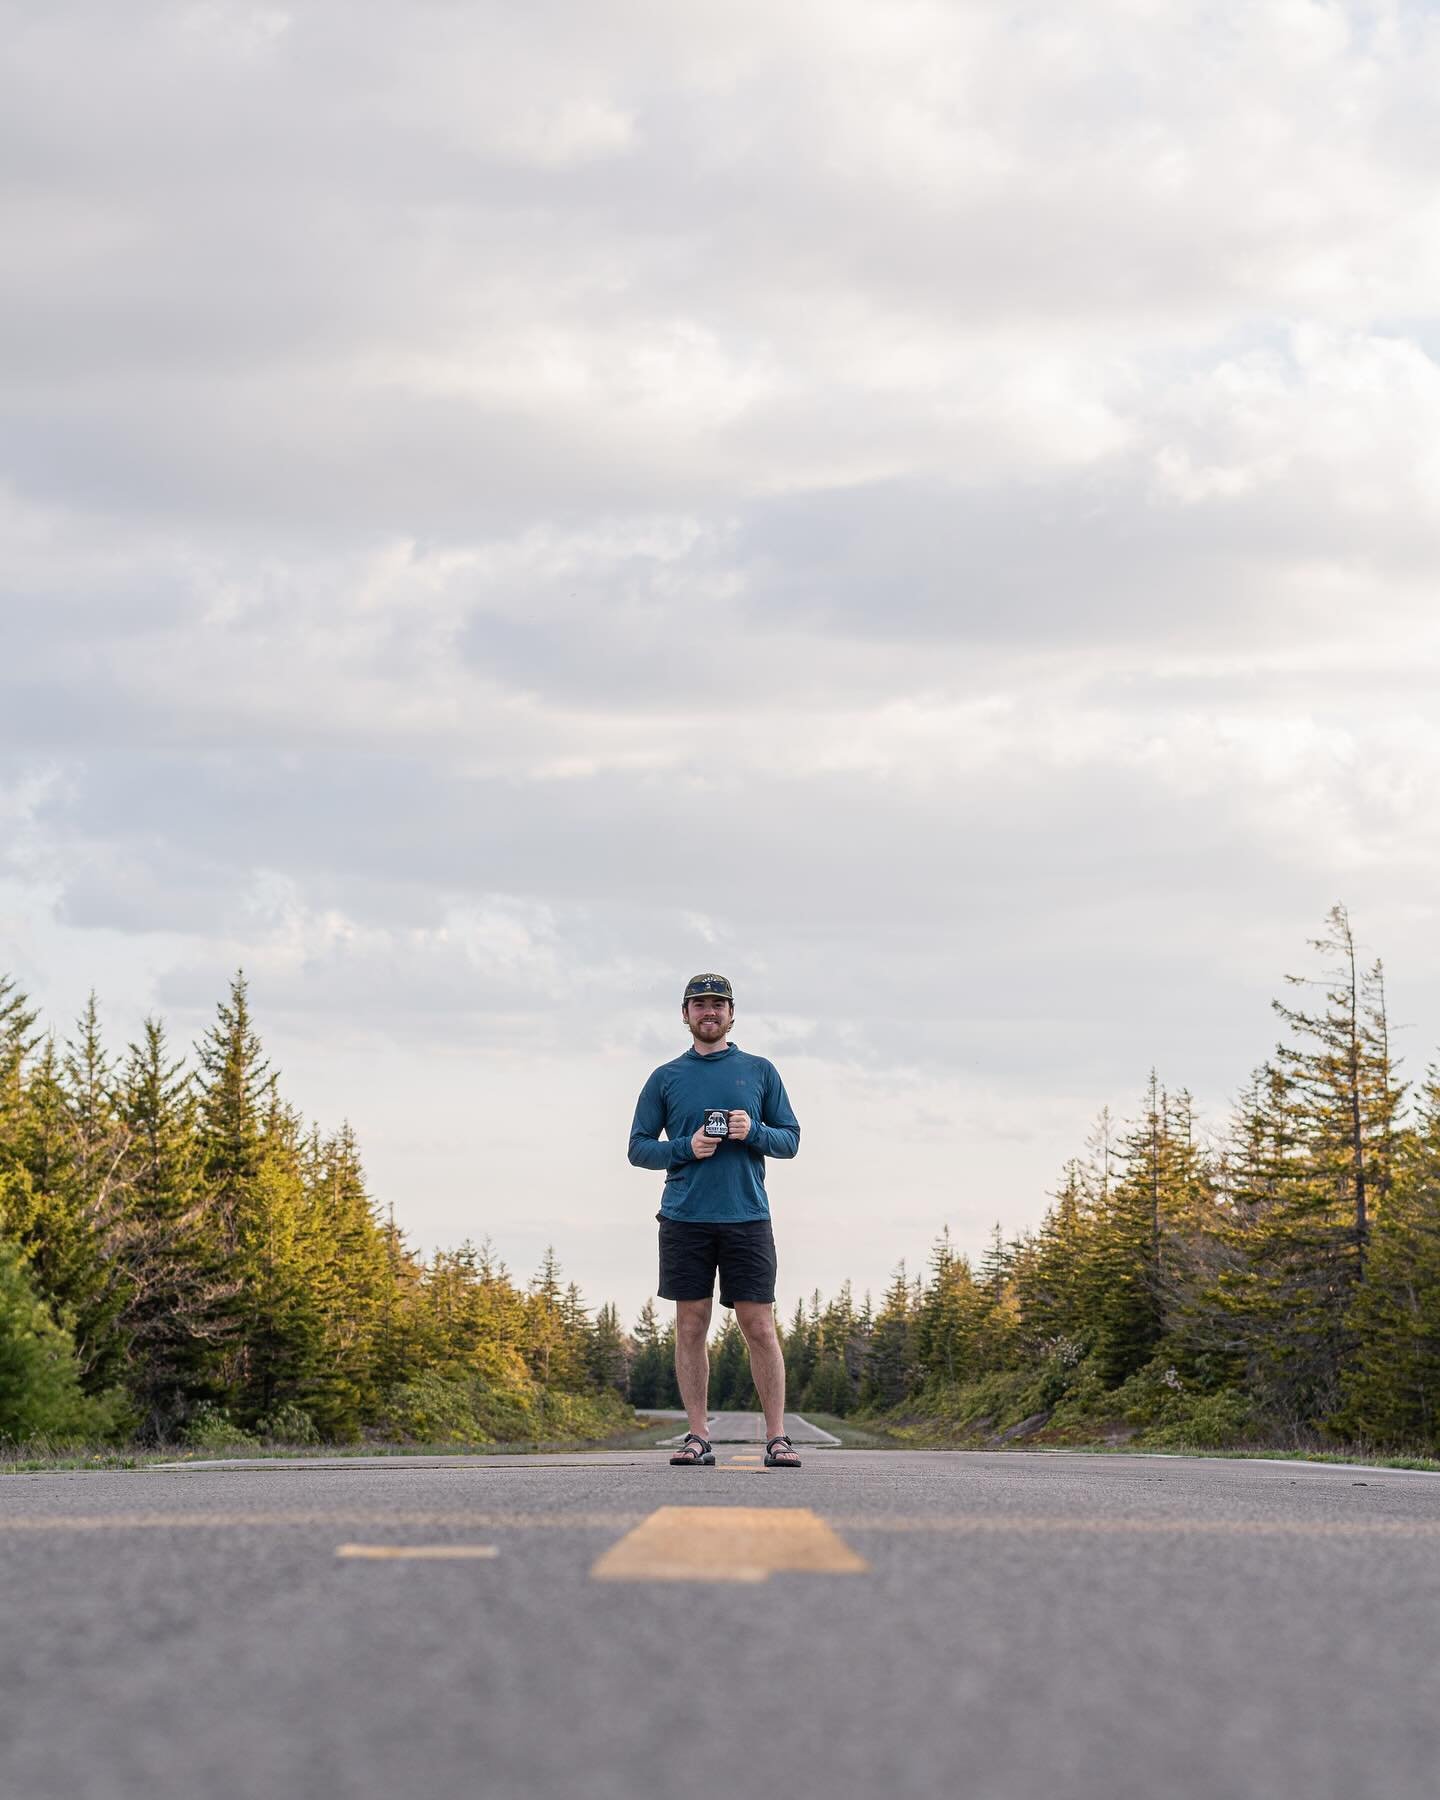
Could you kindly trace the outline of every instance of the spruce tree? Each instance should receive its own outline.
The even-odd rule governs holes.
[[[66,1070],[52,1035],[47,1037],[23,1080],[21,1104],[14,1124],[20,1179],[9,1184],[6,1205],[9,1230],[27,1251],[30,1279],[73,1333],[83,1385],[93,1394],[111,1387],[124,1358],[115,1323],[124,1303],[124,1268],[118,1257],[121,1190],[108,1169],[98,1187],[92,1183],[95,1165],[89,1164],[66,1082]]]
[[[750,1372],[747,1347],[735,1315],[727,1312],[723,1327],[710,1355],[709,1406],[711,1411],[755,1410],[758,1404]]]
[[[624,1335],[621,1329],[617,1309],[612,1302],[598,1308],[589,1335],[586,1352],[586,1365],[590,1385],[599,1392],[612,1391],[623,1396],[626,1392],[628,1365]]]
[[[64,1320],[57,1321],[30,1281],[24,1255],[18,1244],[0,1235],[0,1443],[23,1443],[35,1439],[96,1439],[110,1432],[113,1417],[107,1407],[83,1393],[73,1339]]]
[[[219,1366],[226,1341],[233,1333],[237,1282],[226,1274],[207,1210],[196,1127],[193,1083],[182,1059],[172,1059],[162,1022],[147,1018],[139,1042],[131,1044],[119,1076],[117,1107],[127,1134],[125,1177],[127,1208],[124,1255],[127,1275],[125,1306],[120,1321],[127,1359],[125,1381],[135,1403],[141,1435],[158,1441],[174,1436],[195,1403],[220,1399]]]
[[[1343,1394],[1336,1426],[1348,1435],[1381,1446],[1440,1450],[1440,1072],[1432,1067],[1422,1087],[1416,1128],[1395,1147],[1388,1180],[1374,1214],[1364,1278],[1355,1294],[1347,1322],[1356,1349],[1342,1379]]]
[[[1291,1435],[1317,1431],[1341,1403],[1346,1366],[1355,1348],[1350,1316],[1364,1275],[1374,1196],[1390,1189],[1398,1115],[1405,1094],[1391,1058],[1381,970],[1361,970],[1350,920],[1339,905],[1328,915],[1328,934],[1312,943],[1332,964],[1318,983],[1287,976],[1292,987],[1319,986],[1324,1010],[1306,1010],[1274,1002],[1293,1039],[1281,1044],[1261,1086],[1268,1112],[1249,1126],[1264,1154],[1258,1191],[1243,1193],[1233,1208],[1232,1266],[1216,1280],[1215,1302],[1229,1322],[1236,1354],[1244,1360],[1247,1387],[1272,1423]]]
[[[864,1384],[860,1397],[862,1406],[872,1410],[893,1407],[909,1393],[914,1374],[914,1310],[912,1290],[902,1260],[887,1291],[871,1335]]]
[[[321,1434],[342,1439],[355,1438],[364,1422],[375,1415],[381,1400],[381,1323],[391,1276],[385,1235],[368,1193],[357,1140],[348,1122],[329,1139],[312,1130],[303,1159],[303,1236],[322,1349],[308,1392],[306,1407]]]
[[[199,1134],[209,1203],[222,1246],[228,1253],[235,1249],[249,1195],[260,1174],[264,1153],[264,1117],[274,1081],[250,1016],[248,993],[243,971],[238,971],[231,984],[229,1002],[218,1005],[216,1021],[196,1048],[199,1065]]]
[[[665,1371],[666,1367],[661,1346],[661,1334],[654,1298],[649,1298],[641,1309],[633,1335],[633,1347],[630,1360],[627,1396],[632,1406],[643,1409],[666,1407],[670,1402],[660,1397],[666,1389]]]

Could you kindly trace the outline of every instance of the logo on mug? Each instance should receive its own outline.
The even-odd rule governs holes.
[[[705,1117],[703,1136],[715,1138],[724,1138],[728,1136],[729,1126],[729,1114],[727,1109],[707,1109]]]

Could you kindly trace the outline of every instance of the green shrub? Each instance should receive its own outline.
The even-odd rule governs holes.
[[[1143,1444],[1156,1448],[1226,1448],[1245,1441],[1256,1427],[1252,1403],[1236,1389],[1225,1387],[1209,1393],[1182,1376],[1161,1357],[1134,1374],[1114,1396],[1127,1422],[1141,1429]]]
[[[202,1402],[193,1411],[180,1433],[180,1441],[186,1448],[210,1451],[258,1448],[261,1440],[234,1422],[227,1410],[208,1402]]]
[[[65,1324],[57,1322],[31,1285],[23,1251],[12,1241],[0,1238],[0,1441],[23,1442],[44,1437],[52,1443],[107,1440],[119,1434],[127,1423],[124,1398],[117,1393],[93,1398],[82,1393],[73,1337]]]
[[[377,1427],[383,1437],[418,1443],[511,1443],[606,1436],[623,1427],[633,1416],[629,1407],[613,1391],[600,1395],[576,1395],[552,1392],[533,1382],[499,1389],[481,1375],[461,1367],[425,1371],[389,1390]]]
[[[265,1443],[305,1446],[318,1444],[321,1440],[320,1434],[312,1417],[304,1408],[292,1402],[285,1402],[275,1407],[257,1422],[256,1430]]]

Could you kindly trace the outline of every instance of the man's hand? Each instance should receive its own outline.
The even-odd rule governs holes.
[[[744,1110],[731,1110],[729,1118],[728,1138],[736,1141],[744,1140],[749,1134],[752,1122],[750,1116]]]
[[[690,1141],[693,1154],[699,1160],[704,1160],[714,1155],[721,1140],[706,1136],[702,1128],[694,1133]]]

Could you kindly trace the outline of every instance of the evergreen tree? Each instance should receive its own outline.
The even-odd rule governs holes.
[[[1387,1181],[1373,1217],[1364,1279],[1357,1289],[1347,1324],[1356,1349],[1345,1373],[1338,1428],[1369,1443],[1440,1450],[1440,1073],[1432,1068],[1423,1086],[1416,1128],[1392,1154]]]
[[[664,1352],[654,1298],[646,1300],[635,1327],[629,1373],[628,1399],[633,1406],[643,1409],[669,1407],[669,1381],[673,1379],[673,1369]]]
[[[1065,1165],[1061,1183],[1037,1235],[1024,1243],[1014,1262],[1014,1279],[1024,1345],[1031,1355],[1043,1356],[1059,1345],[1087,1348],[1094,1324],[1090,1316],[1093,1210],[1087,1187],[1087,1171],[1076,1158]]]
[[[758,1404],[750,1372],[747,1346],[734,1313],[727,1313],[721,1332],[710,1354],[709,1406],[711,1411],[755,1410]]]
[[[347,1123],[330,1139],[312,1131],[304,1161],[303,1235],[312,1296],[318,1319],[321,1353],[307,1392],[306,1407],[321,1434],[344,1439],[356,1437],[364,1421],[376,1413],[381,1399],[381,1325],[392,1276],[385,1232],[376,1218],[354,1133]]]
[[[264,1161],[264,1118],[274,1081],[250,1016],[247,985],[241,970],[231,982],[229,1002],[218,1005],[216,1021],[196,1049],[200,1066],[198,1123],[204,1176],[209,1192],[209,1204],[223,1250],[234,1252],[242,1226],[242,1217]]]
[[[789,1327],[780,1333],[786,1372],[787,1393],[802,1394],[807,1390],[816,1365],[818,1332],[812,1329],[802,1301],[797,1301],[795,1311]]]
[[[27,1252],[29,1278],[51,1304],[53,1316],[73,1331],[82,1384],[94,1394],[110,1387],[122,1362],[123,1347],[116,1333],[116,1319],[124,1304],[124,1268],[117,1255],[120,1191],[108,1174],[98,1187],[91,1186],[94,1164],[88,1165],[67,1086],[65,1068],[52,1036],[46,1038],[23,1083],[21,1104],[14,1125],[20,1177],[7,1185],[6,1227]]]
[[[586,1348],[586,1363],[589,1382],[597,1391],[611,1390],[623,1396],[627,1393],[628,1361],[624,1336],[615,1304],[608,1303],[597,1310]]]
[[[871,1334],[864,1385],[860,1397],[862,1406],[872,1409],[893,1406],[903,1399],[910,1389],[915,1370],[913,1342],[913,1295],[902,1260],[886,1294]]]
[[[543,1386],[571,1392],[584,1381],[587,1320],[578,1289],[562,1287],[560,1267],[553,1246],[548,1246],[540,1269],[531,1282],[527,1315],[526,1355],[533,1375]]]
[[[226,1275],[210,1224],[201,1177],[193,1084],[182,1060],[170,1058],[164,1026],[154,1018],[145,1021],[140,1042],[131,1044],[119,1077],[118,1112],[127,1135],[125,1184],[128,1206],[124,1244],[127,1292],[119,1323],[127,1360],[125,1383],[133,1398],[142,1435],[158,1441],[173,1436],[196,1401],[220,1399],[219,1367],[224,1344],[234,1329],[233,1306],[239,1285]]]
[[[238,1354],[230,1368],[231,1399],[244,1424],[264,1423],[282,1407],[303,1410],[320,1380],[325,1332],[316,1289],[316,1241],[307,1228],[301,1121],[280,1103],[272,1086],[256,1170],[234,1189],[229,1219],[234,1242],[233,1265],[240,1282]]]
[[[1320,985],[1325,1010],[1313,1012],[1274,1003],[1296,1041],[1283,1043],[1252,1096],[1269,1110],[1246,1125],[1261,1159],[1258,1167],[1239,1165],[1247,1186],[1232,1205],[1231,1267],[1221,1272],[1212,1300],[1228,1324],[1232,1350],[1244,1366],[1246,1387],[1275,1425],[1292,1434],[1314,1431],[1340,1406],[1346,1365],[1355,1348],[1350,1321],[1364,1272],[1373,1195],[1391,1188],[1398,1113],[1405,1093],[1390,1056],[1381,971],[1361,971],[1348,915],[1339,905],[1329,914],[1329,933],[1312,946],[1335,960],[1318,985],[1287,976],[1295,986]]]
[[[41,1041],[42,1034],[35,1032],[38,1015],[10,977],[0,975],[0,1174],[15,1163],[19,1115],[25,1103],[23,1076],[26,1063]]]
[[[0,1236],[0,1442],[23,1442],[42,1437],[54,1439],[95,1438],[108,1434],[113,1417],[104,1405],[83,1393],[73,1340],[64,1322],[58,1322],[29,1281],[24,1256],[17,1244]]]

